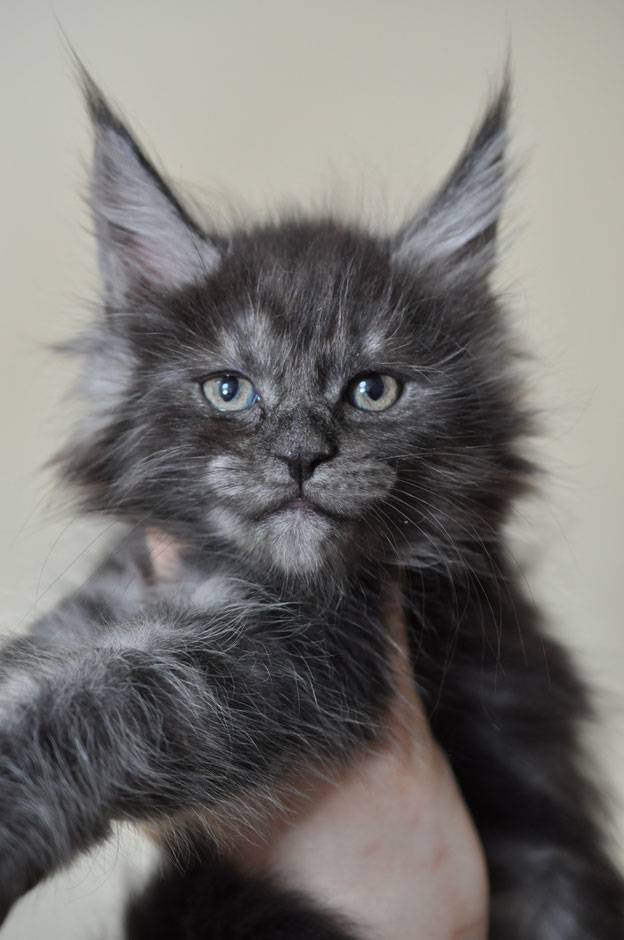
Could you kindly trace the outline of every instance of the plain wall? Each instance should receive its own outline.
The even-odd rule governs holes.
[[[80,197],[90,148],[87,123],[64,45],[63,33],[172,176],[193,183],[190,193],[221,214],[230,202],[252,213],[293,201],[309,205],[340,197],[387,225],[405,214],[441,177],[458,153],[511,49],[514,80],[513,151],[523,166],[505,218],[513,239],[498,274],[523,343],[534,352],[534,398],[544,413],[544,434],[535,448],[547,473],[541,498],[518,514],[519,545],[531,590],[547,609],[553,632],[565,639],[599,693],[605,728],[592,734],[604,777],[613,782],[620,805],[624,796],[622,574],[622,297],[624,5],[618,0],[547,0],[402,2],[359,0],[233,0],[160,2],[4,0],[0,12],[2,224],[0,228],[1,415],[0,630],[15,631],[77,579],[105,537],[104,525],[86,525],[60,506],[49,471],[37,471],[57,446],[69,419],[62,397],[71,379],[72,365],[51,355],[44,346],[70,336],[96,294],[88,215]],[[33,893],[11,916],[2,938],[113,936],[116,899],[132,879],[132,849],[122,839]]]

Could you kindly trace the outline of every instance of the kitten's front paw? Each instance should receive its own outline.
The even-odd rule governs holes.
[[[0,864],[0,926],[2,925],[16,902],[33,887],[37,884],[42,876],[33,874],[30,879],[25,872],[20,872],[18,867],[5,865],[4,858]],[[0,852],[2,852],[2,846],[0,846]]]
[[[1,894],[0,897],[0,928],[4,922],[17,898],[10,899],[8,898],[5,899]]]
[[[0,926],[4,922],[14,904],[32,887],[38,882],[38,877],[29,878],[24,871],[20,871],[20,867],[10,863],[3,857],[0,863]],[[0,852],[4,857],[4,847],[0,843]]]
[[[33,794],[35,780],[30,782],[17,762],[8,743],[0,739],[0,924],[4,921],[14,903],[43,877],[47,842],[42,823],[44,814],[38,809]]]

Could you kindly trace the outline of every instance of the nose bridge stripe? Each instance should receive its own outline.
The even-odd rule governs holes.
[[[276,430],[275,440],[279,441],[278,450],[283,454],[289,452],[295,454],[322,452],[332,447],[333,438],[331,424],[328,417],[310,409],[302,409],[283,416]]]

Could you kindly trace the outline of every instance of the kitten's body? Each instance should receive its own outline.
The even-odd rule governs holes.
[[[435,735],[448,755],[483,842],[491,878],[491,940],[617,940],[624,926],[624,888],[604,849],[598,797],[582,772],[578,723],[590,714],[584,691],[562,650],[546,638],[506,551],[503,530],[512,502],[532,476],[520,450],[530,423],[519,396],[514,353],[499,305],[488,284],[503,193],[506,93],[500,95],[440,193],[396,239],[380,238],[334,221],[295,220],[210,238],[195,225],[88,80],[87,92],[96,134],[92,197],[104,288],[102,314],[77,347],[85,355],[85,418],[62,457],[66,478],[82,490],[85,508],[127,520],[129,536],[84,588],[3,651],[0,696],[0,909],[121,819],[225,819],[277,797],[298,777],[346,765],[382,737],[392,692],[391,650],[382,604],[389,591],[400,591],[414,671]],[[173,868],[133,907],[128,922],[131,937],[348,938],[358,934],[301,898],[241,875],[202,834],[183,868]],[[174,537],[182,550],[170,577],[155,579],[144,535],[152,526]]]

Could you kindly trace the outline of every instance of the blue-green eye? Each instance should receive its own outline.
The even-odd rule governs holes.
[[[213,407],[222,412],[231,411],[242,411],[252,406],[259,398],[253,385],[248,379],[240,375],[228,374],[221,374],[210,377],[201,384],[201,389],[205,398]]]
[[[347,400],[356,408],[369,411],[382,411],[393,405],[399,397],[401,390],[399,382],[392,376],[374,372],[357,377],[350,385],[347,392]]]

